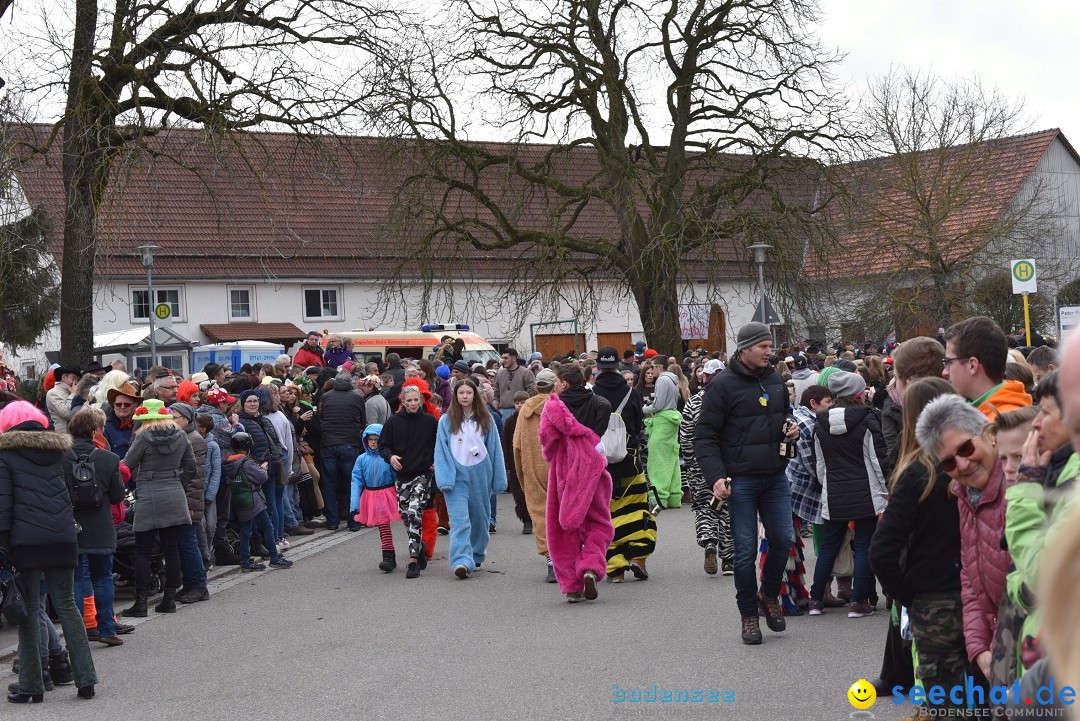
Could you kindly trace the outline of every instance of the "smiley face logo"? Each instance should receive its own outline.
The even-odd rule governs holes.
[[[872,706],[876,700],[876,691],[875,687],[864,679],[860,679],[849,688],[848,693],[848,699],[852,706],[857,709],[864,710]]]

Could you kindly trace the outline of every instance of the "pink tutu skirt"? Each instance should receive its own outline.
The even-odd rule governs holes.
[[[398,508],[398,500],[395,486],[390,486],[385,488],[373,490],[365,489],[361,494],[358,513],[354,516],[354,520],[367,526],[376,526],[400,521],[401,517]]]

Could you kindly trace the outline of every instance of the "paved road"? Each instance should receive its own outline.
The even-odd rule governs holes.
[[[477,720],[724,719],[753,720],[850,718],[853,712],[845,691],[857,678],[877,675],[887,618],[851,619],[838,611],[815,618],[793,618],[785,634],[766,633],[764,645],[749,648],[740,644],[732,578],[703,574],[688,507],[659,516],[660,545],[650,562],[651,580],[601,585],[599,601],[573,606],[566,604],[554,585],[544,584],[532,537],[522,535],[503,495],[506,516],[493,542],[486,570],[463,582],[453,578],[445,560],[445,538],[441,538],[436,558],[422,579],[406,582],[402,568],[390,575],[378,571],[378,535],[374,530],[326,535],[294,553],[294,569],[217,580],[211,601],[184,608],[177,615],[151,617],[119,648],[94,647],[94,658],[102,681],[94,702],[77,702],[72,686],[48,693],[45,706],[4,707],[4,719],[50,718],[107,719],[398,719]],[[613,690],[655,686],[662,688],[733,689],[733,703],[613,703]],[[911,709],[880,700],[871,710],[878,719],[897,719]],[[403,527],[394,525],[397,548],[406,548]]]

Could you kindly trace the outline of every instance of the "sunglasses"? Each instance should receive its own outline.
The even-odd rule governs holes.
[[[113,405],[114,408],[130,408],[135,405],[132,403],[114,402]]]
[[[975,451],[975,447],[972,438],[960,445],[956,450],[954,455],[940,460],[940,468],[946,473],[951,473],[956,470],[958,457],[967,458],[971,456]]]

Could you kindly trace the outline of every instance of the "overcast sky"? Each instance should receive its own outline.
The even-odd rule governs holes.
[[[1059,127],[1076,147],[1080,142],[1080,4],[1072,0],[947,0],[820,0],[825,17],[820,35],[823,42],[848,54],[840,70],[855,89],[865,85],[867,77],[887,73],[891,64],[928,69],[939,75],[971,77],[978,74],[986,85],[995,85],[1011,97],[1022,96],[1031,121],[1031,130]]]

